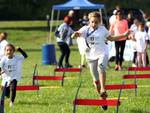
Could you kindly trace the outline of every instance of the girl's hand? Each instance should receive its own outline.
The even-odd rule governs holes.
[[[71,36],[72,39],[79,37],[81,34],[78,32],[74,32]]]

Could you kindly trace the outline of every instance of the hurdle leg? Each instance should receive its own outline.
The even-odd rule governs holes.
[[[63,88],[64,84],[64,72],[63,75],[61,82],[61,85]]]
[[[34,76],[36,75],[37,65],[36,63],[34,69],[33,74],[32,85],[35,85],[35,81]]]
[[[136,68],[134,71],[134,84],[137,84],[136,77]],[[135,96],[137,96],[137,88],[135,88]]]
[[[118,103],[116,107],[116,113],[119,113],[119,107],[121,94],[122,92],[122,88],[120,88],[118,96]],[[124,84],[124,79],[122,82],[122,87]]]
[[[75,97],[75,101],[77,99],[78,95],[82,82],[83,81],[81,81],[76,93]],[[76,103],[73,103],[73,113],[76,113]]]

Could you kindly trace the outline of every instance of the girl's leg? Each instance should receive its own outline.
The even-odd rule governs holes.
[[[133,58],[133,62],[131,63],[133,63],[133,67],[136,67],[137,63],[137,52],[136,51],[132,54],[134,54]]]
[[[146,66],[150,65],[149,64],[149,57],[147,51],[146,53]]]
[[[10,96],[10,86],[6,87],[6,89],[5,95],[8,99]],[[2,92],[4,90],[4,86],[2,86]]]
[[[93,60],[95,61],[88,61],[89,66],[91,75],[93,79],[94,86],[96,87],[98,93],[100,94],[100,88],[99,75],[97,68],[98,64],[98,60]]]
[[[98,65],[99,77],[101,88],[101,92],[106,92],[105,88],[106,74],[106,70],[105,72],[108,61],[108,57],[106,54],[104,57],[100,57],[98,61]]]
[[[65,50],[64,43],[62,42],[58,42],[58,45],[60,49],[61,54],[58,62],[58,66],[60,67],[64,66],[62,64],[65,54]]]
[[[137,52],[137,63],[138,67],[141,67],[141,53],[139,52]]]
[[[146,67],[146,52],[142,52],[144,53],[141,53],[141,58],[143,68],[144,67]]]
[[[66,44],[64,44],[64,48],[66,53],[65,58],[65,67],[71,67],[71,65],[69,63],[70,51],[70,49],[68,45]]]
[[[116,69],[119,62],[119,42],[117,40],[115,43],[116,55],[115,61],[116,65]]]
[[[120,67],[122,67],[123,57],[125,46],[126,41],[121,41],[120,44],[120,49],[121,47],[120,54],[120,60],[119,58],[120,64],[119,62]]]
[[[12,92],[11,97],[11,102],[13,103],[15,99],[16,96],[16,92],[17,80],[15,79],[11,81],[11,94]]]

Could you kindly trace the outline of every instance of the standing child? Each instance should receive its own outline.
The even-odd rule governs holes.
[[[110,36],[108,31],[105,27],[100,24],[101,22],[101,16],[99,12],[92,12],[88,14],[89,21],[89,25],[85,26],[83,26],[80,30],[73,33],[72,38],[80,37],[84,37],[86,42],[86,56],[87,60],[90,70],[93,80],[94,84],[96,87],[98,93],[102,99],[106,99],[107,97],[106,88],[105,90],[106,72],[106,68],[108,60],[108,47],[106,43],[107,40],[113,41],[114,40],[125,37],[128,34],[126,33],[122,35],[113,37],[111,36]],[[107,110],[107,106],[103,106],[101,107],[105,110]]]
[[[6,82],[7,82],[6,93],[5,95],[9,98],[10,96],[10,88],[11,90],[11,97],[9,106],[12,107],[16,96],[16,91],[17,81],[20,80],[21,76],[21,63],[26,57],[27,59],[27,54],[20,48],[17,49],[17,51],[18,51],[23,55],[16,55],[14,54],[15,50],[15,47],[11,44],[7,44],[5,47],[4,51],[4,55],[0,61],[0,68],[2,76],[2,90],[4,87]]]
[[[58,35],[56,36],[57,38],[57,42],[60,49],[61,54],[57,65],[59,68],[63,67],[63,60],[65,56],[65,66],[64,66],[65,68],[72,67],[72,65],[70,65],[69,61],[70,53],[70,49],[68,44],[67,43],[68,38],[70,38],[70,37],[73,32],[73,31],[70,26],[71,22],[72,22],[71,19],[71,17],[70,19],[67,15],[64,19],[64,22],[58,27],[57,32],[58,30]]]
[[[4,54],[4,49],[7,44],[8,44],[7,39],[7,33],[6,32],[2,32],[1,34],[0,32],[0,60]]]
[[[138,32],[135,33],[135,36],[133,40],[136,41],[136,45],[137,55],[137,61],[138,67],[145,67],[146,65],[146,53],[147,45],[149,38],[148,34],[147,33],[144,28],[145,24],[144,26],[144,23],[140,22],[139,26],[138,27]]]

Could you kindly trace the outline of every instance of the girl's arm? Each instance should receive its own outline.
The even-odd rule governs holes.
[[[130,31],[129,30],[127,31],[123,34],[118,36],[112,36],[110,35],[106,38],[110,41],[115,41],[122,38],[127,37],[128,37]]]
[[[25,57],[23,58],[27,58],[28,57],[25,51],[24,51],[19,47],[18,46],[17,51],[18,51]]]

